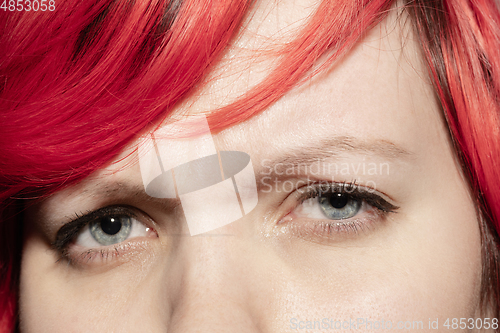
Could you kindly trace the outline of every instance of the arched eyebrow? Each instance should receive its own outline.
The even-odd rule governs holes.
[[[371,141],[366,141],[350,136],[339,136],[322,140],[301,146],[291,148],[284,154],[272,160],[271,165],[275,162],[277,163],[290,164],[298,163],[305,164],[310,164],[323,159],[340,157],[344,153],[356,154],[362,154],[381,158],[389,160],[402,159],[409,159],[413,154],[401,147],[389,141],[383,139],[379,139]]]
[[[349,155],[358,155],[367,156],[380,159],[389,162],[408,162],[415,158],[413,153],[390,141],[383,139],[377,139],[369,141],[350,136],[338,136],[319,140],[315,140],[300,146],[296,146],[284,149],[282,153],[279,153],[271,159],[266,159],[266,163],[256,168],[257,183],[261,177],[284,178],[290,178],[280,174],[275,173],[275,166],[282,166],[292,168],[296,170],[318,163],[330,163],[348,156]],[[268,173],[264,172],[267,167]]]
[[[408,151],[392,142],[382,139],[367,141],[350,136],[339,136],[317,141],[317,140],[300,146],[296,146],[284,149],[282,153],[278,153],[277,156],[271,159],[266,159],[266,165],[273,167],[280,164],[286,166],[295,167],[298,171],[301,166],[305,166],[324,161],[332,161],[338,158],[342,158],[349,154],[361,154],[380,158],[386,161],[406,161],[411,160],[414,154]],[[83,190],[82,193],[89,193],[101,197],[116,197],[133,198],[138,201],[149,202],[158,206],[165,210],[169,211],[180,204],[179,199],[168,199],[154,198],[145,193],[144,186],[137,183],[130,183],[126,181],[113,181],[111,182],[103,181],[101,182],[96,182],[91,186]],[[263,177],[283,178],[285,176],[266,172],[263,168],[264,163],[254,169],[258,189]]]
[[[91,192],[95,195],[105,198],[121,198],[125,199],[129,198],[133,198],[137,201],[144,202],[148,202],[161,208],[165,211],[170,211],[181,204],[179,198],[164,199],[162,198],[155,198],[150,196],[146,193],[143,185],[136,184],[132,184],[122,181],[114,181],[112,182],[104,182],[100,184],[95,184],[89,192]]]

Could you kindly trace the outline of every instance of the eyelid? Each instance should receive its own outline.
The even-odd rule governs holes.
[[[81,216],[77,214],[75,219],[63,225],[57,232],[55,240],[52,244],[52,247],[61,253],[63,253],[65,249],[89,223],[97,219],[111,215],[111,214],[128,216],[132,218],[138,219],[140,214],[139,214],[137,209],[129,206],[109,206],[93,211]]]
[[[352,198],[366,202],[384,212],[395,212],[399,207],[389,201],[393,200],[383,197],[388,197],[384,194],[382,194],[374,189],[369,187],[359,185],[354,181],[350,183],[345,182],[339,183],[315,183],[307,185],[305,187],[298,189],[300,195],[297,199],[297,204],[294,209],[308,199],[315,198],[325,194],[342,193],[349,194]]]
[[[285,201],[286,206],[277,222],[269,231],[268,235],[286,235],[293,236],[316,243],[324,243],[331,244],[358,237],[359,232],[366,230],[370,230],[381,222],[385,220],[389,213],[397,212],[399,207],[395,205],[394,200],[387,195],[368,186],[359,185],[355,181],[351,182],[318,182],[305,185],[292,192]],[[321,195],[340,192],[347,193],[354,199],[362,201],[363,212],[358,215],[349,218],[337,220],[331,219],[325,216],[324,218],[314,218],[294,216],[296,210],[307,200],[316,198]],[[367,209],[369,205],[373,209]]]

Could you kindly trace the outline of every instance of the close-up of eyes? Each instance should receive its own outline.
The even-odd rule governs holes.
[[[374,190],[360,186],[354,183],[313,184],[298,190],[299,196],[293,198],[295,208],[283,219],[279,221],[278,225],[288,222],[293,222],[293,230],[305,233],[313,225],[320,228],[329,234],[357,231],[373,221],[395,211],[400,208],[390,203]],[[88,255],[97,252],[108,257],[108,252],[116,253],[127,250],[126,244],[141,238],[157,238],[157,232],[145,223],[145,214],[130,206],[118,206],[114,205],[102,208],[77,217],[59,229],[53,247],[65,258],[72,260],[83,257],[88,261]]]
[[[283,1],[248,0],[40,1],[39,10],[23,1],[1,1],[0,11],[0,333],[75,332],[219,332],[270,333],[336,331],[374,332],[379,330],[486,332],[500,333],[500,37],[500,0],[370,0],[348,1],[305,0]]]

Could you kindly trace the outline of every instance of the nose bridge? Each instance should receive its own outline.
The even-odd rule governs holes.
[[[257,315],[250,305],[250,299],[254,293],[258,292],[245,273],[248,269],[247,264],[245,247],[246,243],[234,234],[228,233],[210,233],[193,237],[189,237],[180,245],[179,254],[182,259],[183,272],[180,277],[179,286],[172,301],[168,332],[233,332],[236,327],[239,332],[260,332],[257,328]]]

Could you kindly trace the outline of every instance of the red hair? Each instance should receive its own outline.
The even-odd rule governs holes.
[[[10,12],[0,16],[0,103],[2,130],[0,141],[0,331],[9,332],[15,327],[20,244],[11,235],[19,232],[13,225],[18,220],[16,198],[34,198],[43,196],[80,181],[109,162],[138,135],[161,121],[195,87],[203,84],[203,78],[218,60],[239,30],[251,4],[247,1],[210,1],[181,0],[137,2],[102,0],[57,3],[54,12]],[[499,281],[500,175],[494,161],[500,161],[500,25],[500,12],[494,0],[407,0],[406,5],[422,43],[425,57],[460,157],[485,222],[481,225],[486,259],[484,298],[490,300],[498,318]],[[243,121],[268,107],[293,87],[331,64],[349,50],[366,31],[384,18],[394,1],[388,0],[355,1],[325,0],[292,42],[276,53],[278,62],[267,78],[233,103],[209,115],[210,128],[216,131]],[[313,68],[326,51],[333,51],[332,56],[313,72]]]
[[[465,174],[469,182],[475,198],[481,224],[483,252],[482,307],[493,309],[495,318],[500,317],[500,170],[498,166],[500,159],[500,15],[499,2],[490,0],[466,0],[454,1],[434,0],[427,4],[422,0],[410,2],[409,11],[413,14],[431,77],[438,95]]]

